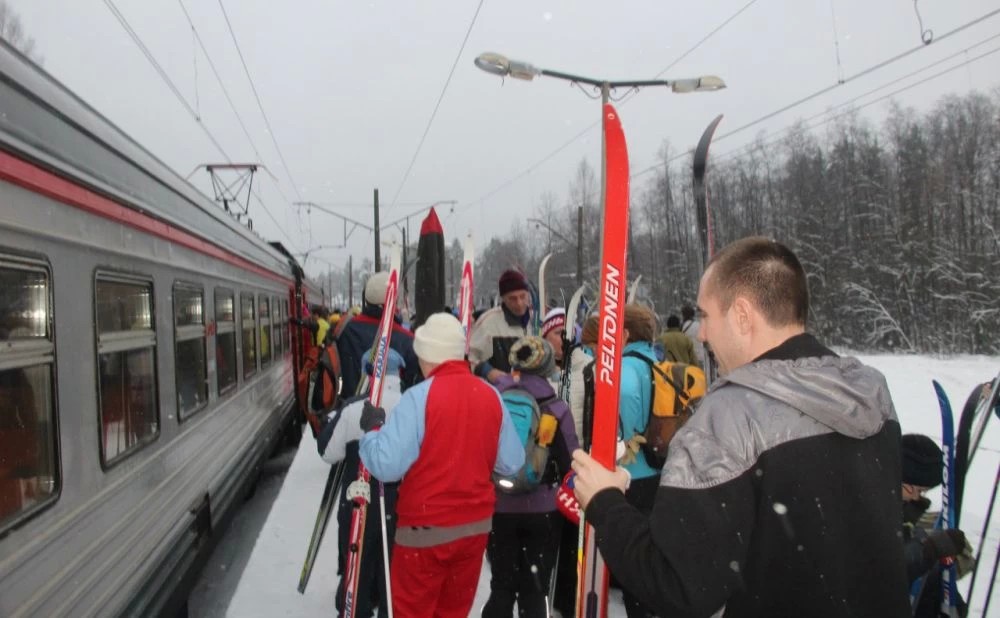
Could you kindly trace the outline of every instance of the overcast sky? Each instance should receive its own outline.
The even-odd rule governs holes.
[[[568,185],[580,160],[586,157],[597,169],[601,134],[596,126],[574,141],[569,140],[599,120],[599,104],[568,83],[543,76],[532,82],[504,80],[476,69],[472,60],[483,51],[494,51],[550,69],[610,80],[651,79],[747,4],[749,0],[688,1],[484,0],[456,0],[382,1],[222,0],[288,169],[284,167],[266,128],[217,0],[113,0],[120,11],[233,161],[260,161],[277,177],[257,176],[261,196],[284,232],[252,202],[255,230],[300,252],[322,245],[341,245],[344,224],[329,215],[292,206],[300,196],[370,224],[372,189],[379,187],[385,223],[444,199],[458,202],[439,209],[448,241],[472,231],[480,247],[518,218],[531,217],[545,192],[554,192],[561,205],[569,199]],[[691,148],[714,115],[727,114],[712,154],[722,155],[761,134],[773,135],[797,119],[809,117],[953,54],[959,55],[916,76],[857,101],[859,106],[896,88],[923,82],[895,98],[902,104],[924,110],[946,92],[991,91],[1000,81],[1000,52],[929,80],[932,74],[1000,47],[1000,38],[960,52],[1000,33],[1000,16],[994,16],[796,108],[728,138],[725,133],[920,44],[920,30],[911,0],[758,0],[661,77],[678,78],[714,73],[729,84],[722,92],[679,95],[664,89],[645,89],[620,106],[633,172],[652,166],[665,139],[678,151]],[[158,75],[103,0],[7,0],[34,39],[48,71],[185,177],[198,164],[225,160]],[[939,37],[1000,7],[1000,1],[918,0],[924,24]],[[308,271],[371,254],[371,235],[358,230],[346,249],[315,250]],[[182,1],[249,131],[260,157],[244,134],[184,16]],[[420,153],[406,175],[456,57],[459,62]],[[883,118],[888,102],[865,108],[865,117]],[[206,172],[191,178],[206,193],[212,192]],[[564,145],[562,150],[517,180],[509,182]],[[648,175],[633,179],[633,190],[641,188]],[[840,69],[834,43],[839,40]]]

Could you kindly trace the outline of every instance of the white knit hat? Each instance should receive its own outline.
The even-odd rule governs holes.
[[[388,281],[388,273],[384,271],[373,274],[369,277],[365,286],[364,297],[366,302],[373,305],[383,305],[385,302],[386,289]]]
[[[424,323],[415,331],[413,349],[418,357],[427,363],[438,364],[453,360],[463,360],[465,352],[465,334],[460,322],[451,314],[442,312],[430,315]]]

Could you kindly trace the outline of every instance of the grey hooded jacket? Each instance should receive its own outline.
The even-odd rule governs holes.
[[[722,610],[724,616],[898,617],[908,616],[907,585],[898,523],[901,518],[899,425],[883,375],[852,358],[840,358],[805,333],[792,338],[754,362],[737,369],[715,382],[697,412],[672,441],[653,512],[648,518],[631,508],[617,490],[606,490],[593,497],[585,516],[596,526],[599,547],[614,576],[658,615],[704,617]]]

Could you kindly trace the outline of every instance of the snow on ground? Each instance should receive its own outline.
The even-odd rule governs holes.
[[[306,593],[302,596],[295,589],[329,468],[319,459],[312,440],[306,435],[264,526],[258,536],[251,556],[227,612],[232,618],[334,616],[333,593],[336,587],[336,518],[332,517]],[[940,441],[941,432],[940,417],[931,379],[939,380],[949,395],[958,416],[966,397],[976,384],[992,378],[1000,368],[1000,358],[977,356],[942,358],[923,356],[862,355],[861,359],[886,374],[904,433],[924,433]],[[980,534],[1000,461],[1000,421],[992,419],[968,476],[962,525],[974,546],[978,547]],[[984,553],[970,615],[979,617],[1000,535],[1000,513],[996,513],[987,536],[987,549]],[[484,564],[473,610],[477,616],[489,595],[489,568]],[[613,591],[609,616],[625,617],[619,592]],[[970,583],[968,577],[958,583],[964,597]],[[940,490],[928,494],[936,505],[940,505]]]

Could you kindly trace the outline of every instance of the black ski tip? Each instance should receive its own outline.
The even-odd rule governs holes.
[[[694,157],[693,170],[696,177],[704,175],[708,156],[708,152],[714,133],[725,115],[720,113],[708,126],[702,135],[696,148]]]

